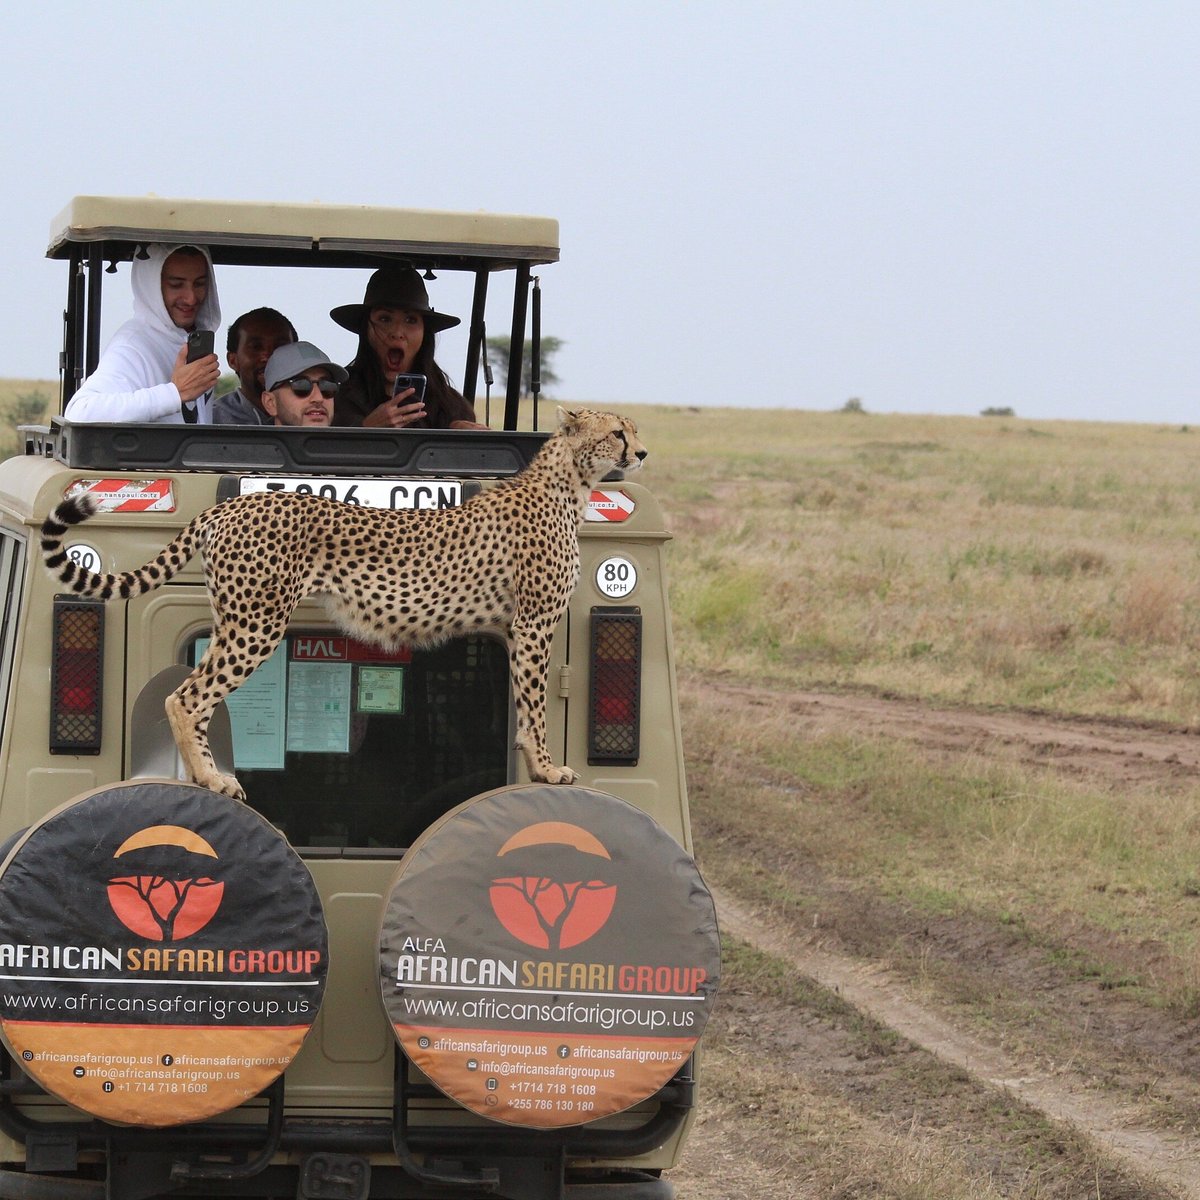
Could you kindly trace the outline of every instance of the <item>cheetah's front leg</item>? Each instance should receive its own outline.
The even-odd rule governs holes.
[[[519,620],[514,623],[509,638],[510,675],[517,716],[516,746],[521,751],[531,780],[556,784],[572,784],[579,778],[578,773],[566,766],[556,766],[549,755],[546,743],[545,709],[550,645],[557,616],[552,620],[541,619],[526,625]]]

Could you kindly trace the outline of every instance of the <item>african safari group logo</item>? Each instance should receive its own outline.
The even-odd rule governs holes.
[[[557,951],[582,944],[602,929],[612,914],[618,889],[611,880],[612,856],[596,836],[581,827],[563,822],[538,822],[512,835],[497,852],[498,864],[489,889],[490,906],[503,927],[517,940],[534,948]]]
[[[112,911],[128,930],[149,941],[173,942],[183,940],[203,929],[219,910],[226,885],[217,877],[220,871],[219,855],[202,836],[182,826],[161,824],[143,828],[126,839],[113,855],[114,864],[106,889]]]

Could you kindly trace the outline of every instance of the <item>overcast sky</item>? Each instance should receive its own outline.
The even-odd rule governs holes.
[[[43,259],[51,220],[76,193],[325,202],[531,213],[559,219],[563,261],[543,270],[543,333],[563,338],[556,397],[619,406],[622,401],[837,409],[854,396],[870,411],[969,413],[1008,406],[1024,417],[1199,422],[1200,14],[1195,3],[1147,0],[759,3],[386,3],[64,3],[45,0],[0,15],[6,181],[0,226],[0,376],[47,377],[56,373],[66,268]],[[285,309],[305,336],[337,357],[350,357],[352,340],[329,320],[328,308],[362,297],[287,272],[286,294],[261,295],[234,272],[218,276],[226,321],[259,302]],[[466,314],[456,295],[432,285],[434,306]],[[448,342],[438,357],[459,382],[462,360]],[[125,301],[127,269],[105,296]]]

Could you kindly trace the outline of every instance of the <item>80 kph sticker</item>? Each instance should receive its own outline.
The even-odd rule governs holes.
[[[629,596],[637,585],[637,569],[632,561],[622,556],[608,556],[597,567],[595,578],[596,586],[602,594],[611,599],[620,599]]]

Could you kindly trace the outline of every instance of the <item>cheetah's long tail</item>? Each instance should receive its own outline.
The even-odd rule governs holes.
[[[78,595],[108,600],[115,598],[129,599],[155,589],[170,580],[194,555],[199,546],[206,513],[200,514],[149,562],[135,570],[121,573],[94,573],[79,566],[63,548],[63,538],[69,529],[84,522],[96,512],[96,499],[85,492],[60,503],[43,523],[41,545],[44,563],[50,574]]]

